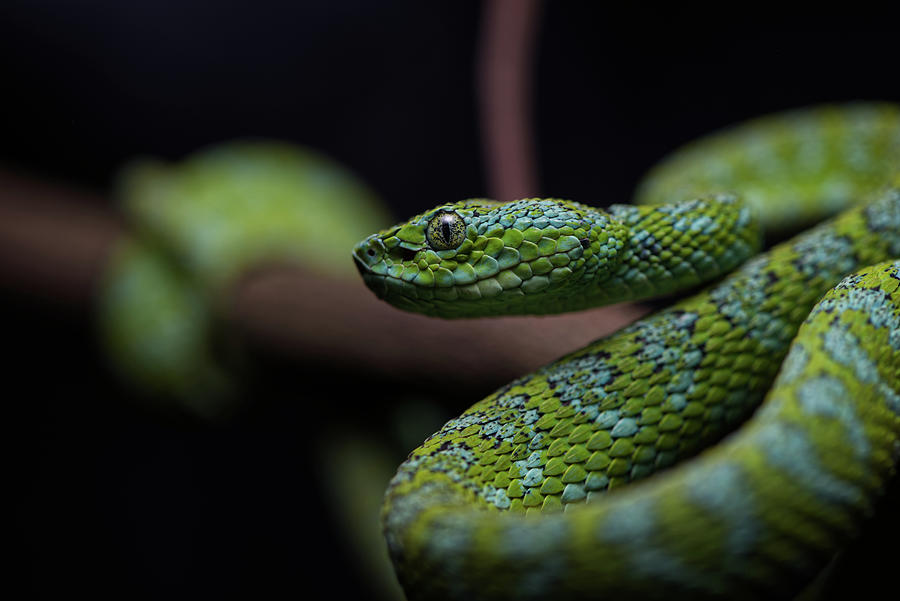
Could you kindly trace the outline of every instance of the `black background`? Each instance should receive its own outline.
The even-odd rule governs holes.
[[[282,3],[116,1],[83,2],[5,2],[0,27],[2,69],[0,162],[20,171],[104,191],[122,162],[140,153],[176,159],[202,146],[246,135],[281,138],[321,149],[357,172],[402,216],[444,201],[487,194],[477,118],[474,64],[481,5],[476,2],[355,1]],[[7,488],[13,497],[12,582],[43,598],[81,591],[132,598],[330,596],[368,595],[333,535],[327,504],[318,492],[307,432],[309,416],[295,383],[306,375],[304,367],[261,356],[271,378],[257,394],[265,398],[241,421],[225,426],[202,426],[183,419],[150,416],[137,405],[122,402],[123,391],[109,378],[95,343],[89,314],[6,289],[0,307],[3,345],[11,357],[4,362],[6,423],[9,435]],[[897,37],[885,14],[880,29],[849,28],[847,14],[831,21],[734,26],[750,16],[730,16],[725,23],[702,25],[696,15],[610,12],[596,3],[558,2],[543,7],[536,60],[535,100],[541,193],[603,205],[626,200],[641,173],[666,152],[705,132],[755,115],[816,102],[861,99],[900,100]],[[878,586],[878,554],[859,561],[863,588]],[[354,382],[336,366],[318,380],[363,389],[372,383]]]

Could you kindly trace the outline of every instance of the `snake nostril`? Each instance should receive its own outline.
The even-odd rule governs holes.
[[[371,257],[375,256],[375,250],[371,248],[370,247],[367,251],[367,254]]]

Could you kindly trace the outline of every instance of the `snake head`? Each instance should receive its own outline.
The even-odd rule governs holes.
[[[505,203],[482,199],[474,199],[439,206],[365,239],[354,248],[353,258],[366,284],[377,296],[402,309],[447,318],[561,312],[579,309],[593,305],[603,274],[618,265],[628,229],[604,211],[569,201],[550,199],[528,199]]]

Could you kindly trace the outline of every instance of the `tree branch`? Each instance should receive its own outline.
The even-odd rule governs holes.
[[[360,281],[333,279],[315,275],[300,266],[272,266],[246,275],[234,288],[225,318],[237,329],[262,346],[281,351],[301,361],[311,359],[345,365],[387,377],[405,377],[409,374],[446,383],[448,366],[452,366],[453,380],[478,385],[497,385],[532,370],[637,318],[645,310],[631,306],[604,308],[581,313],[546,317],[517,317],[446,321],[403,312],[376,299]],[[0,287],[90,309],[112,246],[127,231],[116,215],[102,208],[105,204],[98,196],[0,171]]]
[[[537,195],[539,191],[531,99],[533,98],[532,81],[533,70],[532,63],[539,12],[539,0],[490,0],[485,5],[479,43],[478,74],[478,87],[484,154],[490,195],[498,200],[507,201]]]

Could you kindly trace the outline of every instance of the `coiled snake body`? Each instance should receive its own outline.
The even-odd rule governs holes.
[[[669,293],[732,272],[707,289],[501,388],[427,439],[398,470],[386,495],[383,518],[386,537],[401,582],[410,598],[625,598],[649,596],[759,598],[796,593],[858,528],[896,468],[900,434],[900,196],[900,109],[890,105],[861,104],[813,109],[771,117],[696,143],[655,169],[640,196],[657,204],[599,209],[561,200],[527,200],[504,204],[475,200],[443,205],[363,241],[354,251],[357,266],[372,291],[401,308],[444,317],[557,312]],[[780,221],[807,215],[813,206],[833,210],[850,201],[860,204],[741,265],[757,249],[759,232],[752,214],[774,212]]]

